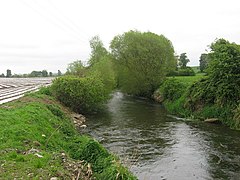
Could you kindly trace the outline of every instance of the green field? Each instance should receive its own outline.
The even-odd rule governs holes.
[[[189,86],[195,82],[200,80],[201,79],[206,77],[204,73],[198,73],[194,76],[182,76],[168,77],[168,79],[174,78],[178,80],[187,86]]]

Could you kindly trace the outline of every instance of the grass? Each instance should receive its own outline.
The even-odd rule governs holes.
[[[127,179],[136,179],[126,168],[122,166],[117,158],[111,154],[101,145],[96,141],[89,137],[79,135],[70,117],[69,111],[51,97],[40,93],[32,93],[14,102],[8,103],[0,106],[0,179],[49,179],[52,177],[57,177],[61,179],[72,179],[72,172],[64,166],[61,155],[62,153],[66,154],[68,158],[75,161],[79,160],[83,160],[83,167],[90,166],[93,171],[93,176],[98,179],[102,179],[102,177],[110,177],[107,179],[120,179],[121,176]]]
[[[204,73],[198,73],[194,76],[182,76],[168,77],[168,79],[174,78],[175,79],[176,79],[181,82],[185,85],[187,86],[191,86],[194,82],[198,81],[203,78],[206,77]]]

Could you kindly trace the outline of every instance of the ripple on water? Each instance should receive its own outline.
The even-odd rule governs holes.
[[[118,154],[123,161],[139,179],[185,179],[236,179],[240,174],[240,153],[239,132],[233,131],[222,126],[190,121],[172,116],[169,116],[165,110],[161,105],[142,99],[136,99],[129,96],[125,96],[118,91],[109,102],[106,110],[103,114],[98,114],[88,118],[87,124],[88,128],[84,130],[93,136],[103,144],[108,149],[112,152]]]

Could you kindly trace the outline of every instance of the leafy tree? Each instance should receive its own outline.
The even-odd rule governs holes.
[[[0,73],[0,77],[4,77],[6,76],[2,73],[1,75]]]
[[[131,94],[143,96],[150,96],[156,90],[163,79],[168,72],[175,69],[176,60],[174,56],[174,50],[171,42],[166,38],[162,35],[158,35],[150,32],[129,31],[121,35],[116,36],[112,41],[110,46],[112,55],[114,57],[116,65],[118,72],[118,82],[123,91]]]
[[[106,57],[102,57],[99,61],[94,63],[93,66],[90,67],[88,74],[91,76],[99,77],[102,81],[104,85],[105,90],[109,93],[116,87],[116,74],[114,68],[113,60],[109,57],[111,56],[104,56]]]
[[[100,59],[106,56],[107,54],[108,56],[108,52],[105,48],[102,42],[99,37],[100,36],[94,36],[90,41],[91,52],[91,56],[89,61],[89,65],[91,66],[100,61]]]
[[[66,75],[73,75],[77,76],[82,77],[85,75],[85,68],[80,60],[76,60],[78,61],[75,61],[71,63],[68,65]]]
[[[62,76],[62,73],[59,69],[57,74],[59,75],[57,76]]]
[[[240,101],[240,58],[239,60],[240,54],[240,46],[234,43],[231,43],[223,39],[219,39],[210,45],[211,51],[208,55],[209,61],[207,71],[208,73],[208,77],[203,79],[200,81],[193,84],[188,90],[188,103],[191,108],[197,107],[201,106],[210,104],[211,105],[216,105],[220,107],[224,107],[231,106],[233,110]]]
[[[234,44],[236,43],[231,43],[224,39],[219,39],[215,41],[217,42],[212,43],[211,46],[211,51],[208,56],[209,60],[208,72],[209,76],[210,79],[214,86],[217,88],[215,92],[218,97],[217,99],[220,103],[224,103],[228,101],[231,101],[236,102],[240,100],[240,45]]]
[[[44,77],[48,77],[48,74],[47,70],[43,70],[42,73],[43,78]]]
[[[52,77],[53,75],[53,73],[51,72],[49,72],[49,76]]]
[[[33,71],[28,75],[31,77],[42,77],[42,71]]]
[[[200,71],[203,72],[204,72],[204,71],[207,67],[208,62],[207,58],[207,54],[206,53],[202,53],[204,54],[201,54],[199,62],[200,62]]]
[[[11,70],[9,69],[7,69],[7,72],[6,77],[11,77],[12,75]]]
[[[186,53],[181,53],[183,54],[180,54],[179,60],[179,64],[180,68],[186,68],[187,67],[187,63],[191,61],[187,58],[187,57]]]
[[[91,55],[90,55],[88,72],[87,74],[91,76],[99,77],[102,81],[104,85],[105,90],[109,93],[116,87],[116,81],[115,74],[112,57],[111,56],[105,48],[102,42],[98,36],[94,36],[90,41],[91,51]]]

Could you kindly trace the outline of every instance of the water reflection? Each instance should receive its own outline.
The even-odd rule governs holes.
[[[107,148],[114,153],[118,154],[121,158],[140,179],[228,179],[240,177],[240,153],[239,132],[232,131],[222,126],[191,122],[169,116],[162,106],[146,100],[138,99],[128,96],[124,96],[121,92],[116,92],[113,97],[109,102],[104,113],[95,115],[88,118],[86,132],[92,135],[97,139]]]

